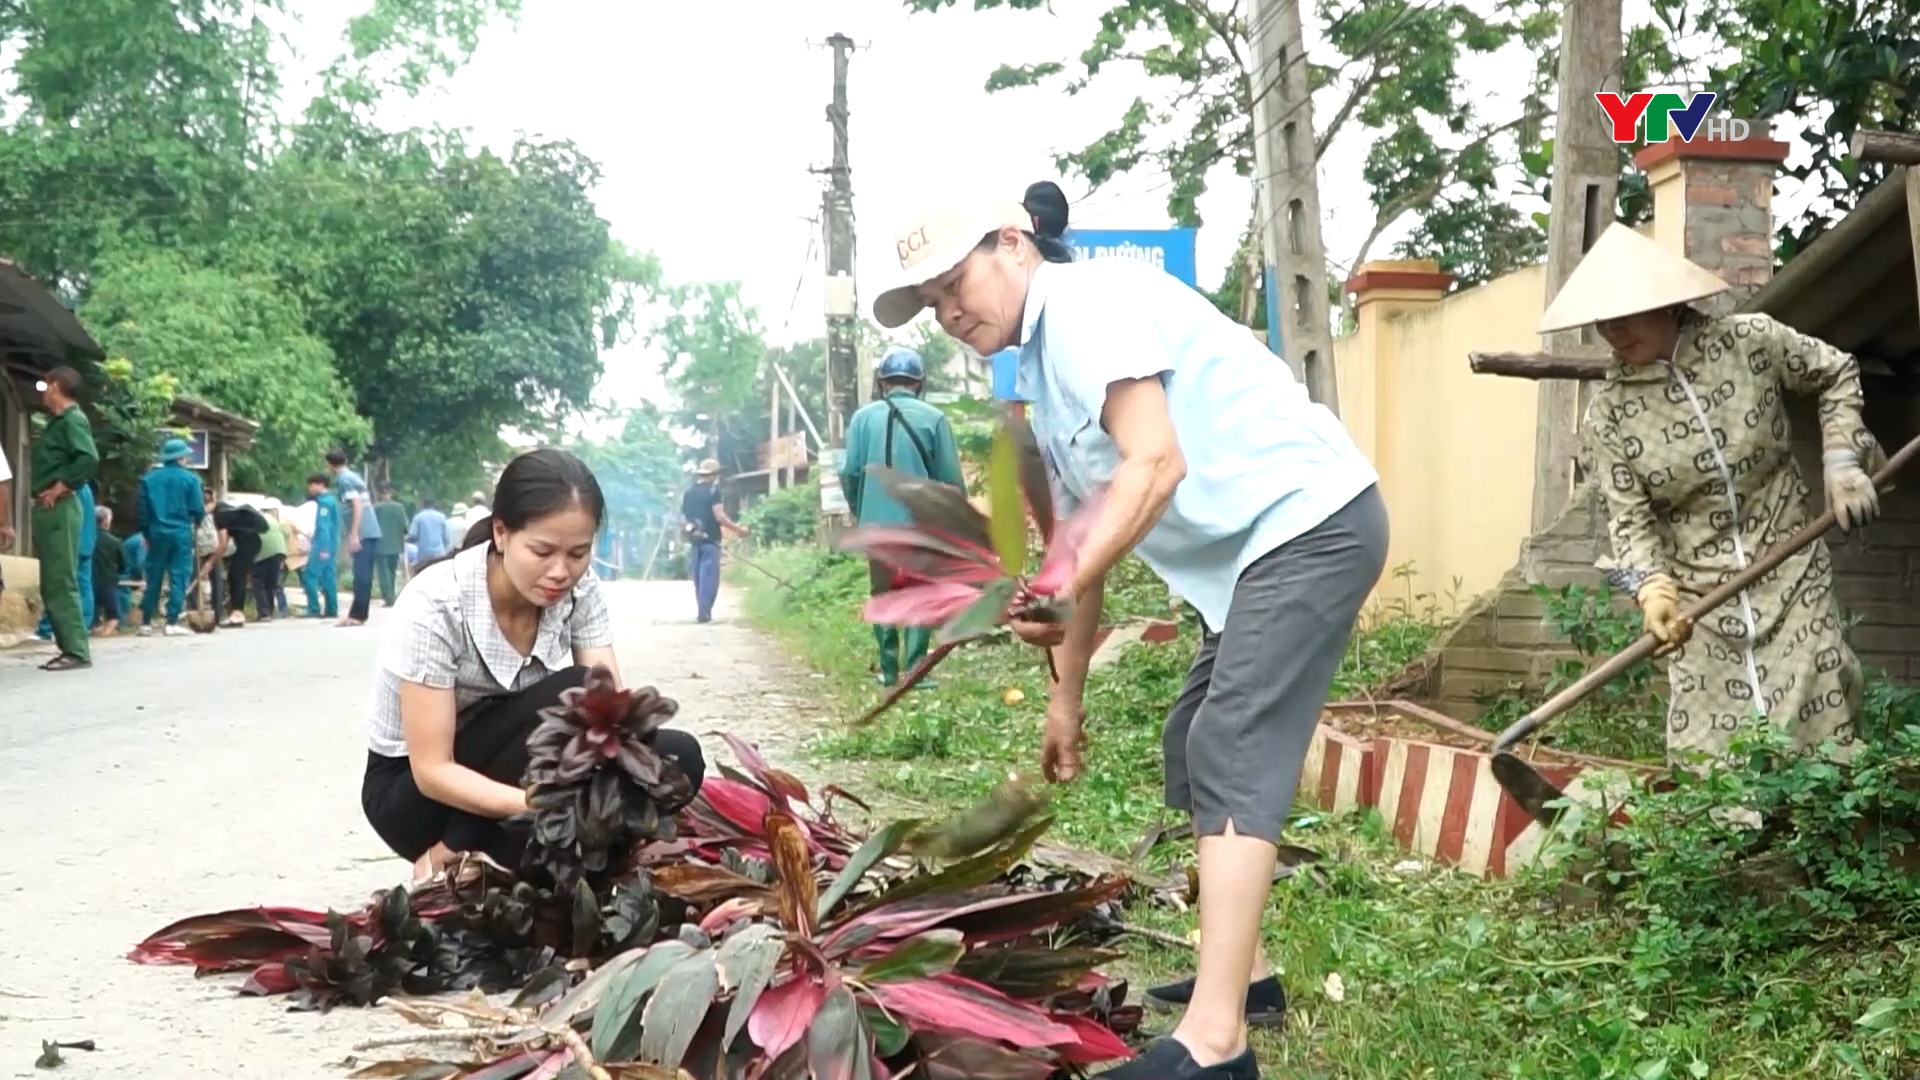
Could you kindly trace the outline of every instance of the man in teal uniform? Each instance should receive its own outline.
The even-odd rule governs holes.
[[[168,636],[184,636],[189,632],[179,624],[193,574],[195,530],[205,514],[203,481],[186,463],[192,452],[186,440],[175,437],[163,442],[158,464],[141,478],[138,489],[139,523],[146,553],[139,636],[152,636],[165,586],[166,598],[164,633]]]
[[[952,426],[941,410],[919,398],[924,381],[924,362],[915,351],[903,348],[890,351],[875,368],[881,397],[857,410],[846,431],[846,456],[839,471],[842,489],[859,526],[910,524],[910,515],[866,475],[868,465],[885,465],[899,472],[965,488]],[[884,686],[896,683],[902,671],[911,671],[927,654],[931,633],[926,629],[906,628],[903,659],[901,628],[875,625],[874,630],[879,650],[879,680]],[[894,569],[876,560],[870,560],[870,591],[876,595],[895,587]]]
[[[307,563],[300,569],[300,579],[305,593],[307,618],[338,618],[337,561],[341,551],[342,534],[339,501],[332,492],[330,478],[324,473],[315,473],[308,478],[308,493],[315,505],[314,523]]]
[[[50,371],[41,385],[43,405],[53,417],[31,447],[29,478],[33,499],[32,522],[35,550],[40,562],[42,594],[59,654],[41,667],[51,672],[91,667],[90,638],[83,612],[79,568],[82,534],[86,526],[79,492],[94,479],[99,459],[87,416],[76,401],[84,381],[75,369],[63,366]]]

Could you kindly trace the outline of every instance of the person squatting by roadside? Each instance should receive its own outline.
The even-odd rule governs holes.
[[[370,825],[396,854],[415,863],[417,876],[431,876],[456,852],[479,851],[508,868],[517,868],[527,836],[503,822],[529,809],[522,783],[528,760],[526,744],[544,709],[558,704],[563,690],[581,685],[592,666],[605,665],[620,679],[606,597],[590,566],[594,540],[604,521],[605,503],[595,476],[574,455],[545,448],[519,455],[502,472],[490,517],[474,524],[458,552],[425,566],[401,594],[381,634],[368,710],[368,754],[360,801]],[[656,750],[677,762],[698,792],[705,765],[698,741],[686,732],[666,729],[654,735]]]
[[[1070,781],[1082,771],[1085,684],[1108,571],[1132,551],[1200,612],[1203,643],[1168,719],[1163,740],[1168,806],[1191,815],[1199,850],[1199,966],[1195,978],[1148,992],[1157,1004],[1187,1007],[1177,1027],[1134,1060],[1101,1074],[1113,1080],[1251,1080],[1260,1074],[1248,1038],[1249,1022],[1278,1018],[1285,999],[1261,956],[1260,933],[1285,825],[1312,734],[1355,621],[1386,562],[1389,522],[1374,470],[1332,413],[1312,400],[1282,362],[1204,296],[1157,268],[1125,258],[1075,262],[1066,241],[1068,202],[1056,184],[1039,183],[1019,202],[987,200],[929,208],[895,233],[900,278],[873,301],[874,318],[885,328],[899,327],[930,307],[944,330],[983,356],[1019,346],[1019,390],[1029,402],[1062,511],[1099,507],[1062,599],[1072,603],[1066,624],[1015,623],[1016,634],[1051,648],[1059,679],[1051,685],[1040,752],[1048,779]]]
[[[90,638],[82,604],[80,567],[83,533],[93,526],[90,507],[83,508],[82,491],[94,478],[100,461],[88,419],[78,400],[84,381],[74,368],[62,366],[51,370],[39,385],[44,408],[52,417],[31,447],[27,477],[33,502],[31,520],[35,553],[40,562],[41,591],[58,654],[40,667],[48,672],[91,668]]]
[[[910,525],[912,518],[879,484],[866,482],[868,465],[882,465],[908,475],[924,477],[965,489],[954,431],[942,410],[920,398],[925,378],[924,361],[914,350],[901,348],[888,352],[875,367],[878,399],[859,408],[846,430],[846,451],[838,479],[858,526]],[[891,686],[923,660],[929,650],[931,631],[923,628],[874,625],[873,630],[879,652],[877,678],[881,685]],[[878,559],[870,559],[870,593],[875,596],[897,587],[905,577]],[[931,689],[933,681],[923,679],[916,688]]]
[[[122,616],[120,581],[124,572],[125,543],[112,532],[113,512],[108,506],[96,506],[94,513],[96,523],[94,548],[91,565],[94,618],[91,631],[98,637],[111,636],[117,632]]]
[[[1782,729],[1797,748],[1849,756],[1864,683],[1861,663],[1843,639],[1829,546],[1818,540],[1694,627],[1679,619],[1680,608],[1722,584],[1769,548],[1809,523],[1809,488],[1793,455],[1786,395],[1817,396],[1826,501],[1844,532],[1859,528],[1878,515],[1878,500],[1869,474],[1886,463],[1881,447],[1862,421],[1863,396],[1857,362],[1848,354],[1761,314],[1708,315],[1692,306],[1729,288],[1720,278],[1617,223],[1589,251],[1540,319],[1540,333],[1593,325],[1613,351],[1614,361],[1586,416],[1588,470],[1604,493],[1612,553],[1599,564],[1612,584],[1638,600],[1647,629],[1670,649],[1667,748],[1678,764],[1723,758],[1738,731],[1757,720]]]
[[[162,591],[166,588],[164,633],[172,637],[189,633],[178,624],[187,603],[187,593],[194,571],[196,535],[206,513],[202,482],[197,473],[185,464],[192,451],[185,439],[168,438],[161,447],[158,466],[143,474],[138,485],[139,522],[146,550],[140,636],[152,636],[162,600]]]
[[[690,542],[688,562],[689,574],[695,588],[698,623],[710,623],[720,584],[722,531],[741,537],[749,535],[750,529],[733,522],[726,512],[719,484],[721,468],[717,460],[709,458],[700,462],[695,473],[695,482],[684,495],[681,506],[683,528]]]

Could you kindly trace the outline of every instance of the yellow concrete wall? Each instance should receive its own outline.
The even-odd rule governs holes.
[[[1430,595],[1445,610],[1455,596],[1460,605],[1493,586],[1515,561],[1530,524],[1538,385],[1529,380],[1472,374],[1466,356],[1473,351],[1537,352],[1541,341],[1533,330],[1544,307],[1544,267],[1530,267],[1482,286],[1437,299],[1432,291],[1387,289],[1362,298],[1355,332],[1335,342],[1342,419],[1380,473],[1393,527],[1389,567],[1412,566],[1412,581],[1385,577],[1375,599],[1390,603],[1413,593]]]

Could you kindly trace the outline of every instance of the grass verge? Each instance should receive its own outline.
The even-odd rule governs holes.
[[[1514,1080],[1639,1080],[1800,1077],[1839,1080],[1920,1080],[1920,890],[1888,873],[1886,856],[1845,851],[1867,783],[1894,784],[1870,767],[1842,788],[1808,770],[1770,770],[1740,791],[1689,784],[1640,813],[1623,841],[1643,870],[1637,879],[1602,875],[1622,891],[1606,913],[1578,912],[1555,903],[1559,882],[1544,875],[1489,883],[1410,858],[1395,848],[1374,813],[1330,819],[1300,807],[1290,839],[1325,853],[1323,871],[1275,887],[1265,941],[1295,1001],[1287,1033],[1258,1041],[1267,1074],[1295,1078],[1510,1078]],[[1012,769],[1032,769],[1044,705],[1045,664],[1033,650],[1005,643],[964,648],[941,667],[939,688],[916,695],[866,730],[825,732],[809,748],[840,784],[937,814],[970,804]],[[1191,632],[1178,644],[1136,648],[1089,687],[1089,773],[1058,795],[1058,839],[1121,856],[1160,815],[1159,725],[1191,658]],[[856,616],[868,580],[863,562],[796,548],[754,557],[795,586],[787,590],[745,571],[748,615],[820,674],[838,713],[851,717],[872,700],[872,634]],[[1748,839],[1715,826],[1702,807],[1733,798],[1809,803],[1827,814],[1792,836],[1801,862],[1821,868],[1820,886],[1770,907],[1730,893],[1724,876]],[[1352,644],[1335,695],[1354,694],[1423,651],[1436,632],[1432,613],[1404,603],[1380,613]],[[1166,597],[1138,567],[1128,567],[1113,589],[1118,615],[1166,611]],[[1126,974],[1142,986],[1191,962],[1181,951],[1136,942]],[[1136,908],[1139,923],[1183,934],[1191,917]]]

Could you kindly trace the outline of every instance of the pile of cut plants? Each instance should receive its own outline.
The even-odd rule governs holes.
[[[469,853],[417,888],[388,888],[350,913],[266,906],[201,915],[163,927],[131,952],[137,963],[192,965],[199,974],[246,972],[243,994],[286,995],[297,1011],[384,1004],[420,1028],[376,1043],[394,1056],[354,1062],[357,1077],[489,1080],[890,1080],[903,1077],[1044,1080],[1081,1075],[1086,1066],[1125,1057],[1141,1013],[1097,968],[1117,958],[1118,910],[1130,880],[1047,865],[1034,847],[1051,822],[1044,799],[1013,779],[970,812],[947,822],[892,821],[862,834],[835,816],[835,802],[866,806],[837,787],[814,794],[743,741],[727,739],[739,768],[718,765],[679,814],[661,812],[686,800],[688,778],[648,738],[677,708],[651,689],[622,690],[603,667],[546,714],[530,740],[529,812],[509,824],[528,836],[522,865],[509,868]]]

